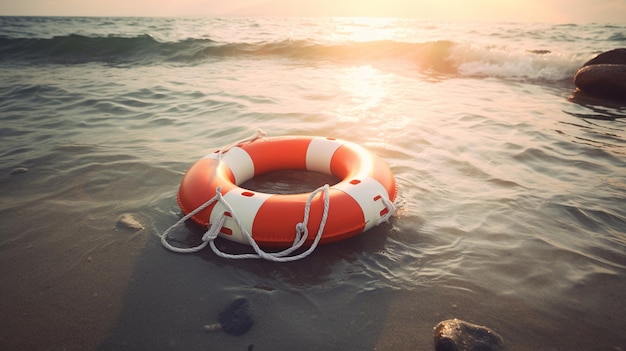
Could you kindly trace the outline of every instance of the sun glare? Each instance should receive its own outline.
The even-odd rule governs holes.
[[[374,114],[388,93],[384,83],[385,80],[380,71],[368,65],[364,66],[352,67],[346,69],[345,73],[339,77],[341,89],[349,95],[351,99],[340,106],[339,111],[339,115],[345,118],[358,121],[362,117]]]

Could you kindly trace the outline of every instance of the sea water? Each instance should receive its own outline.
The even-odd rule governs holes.
[[[28,350],[432,350],[432,328],[442,319],[457,318],[490,327],[503,336],[508,350],[625,350],[626,302],[626,107],[609,101],[572,97],[574,73],[586,61],[601,52],[626,45],[626,29],[623,25],[450,22],[427,20],[346,18],[138,18],[0,17],[0,215],[1,348]],[[303,261],[279,264],[254,260],[232,261],[216,257],[209,249],[194,255],[173,254],[160,246],[159,235],[181,217],[175,198],[182,175],[198,158],[237,140],[251,136],[258,128],[270,135],[317,135],[346,139],[368,148],[388,162],[398,182],[397,214],[388,222],[350,240],[321,247]],[[237,297],[249,298],[256,323],[248,334],[236,337],[223,333],[207,333],[202,326],[216,322],[218,313]],[[306,174],[276,185],[271,178],[256,185],[268,190],[286,186],[298,191],[320,180]],[[145,227],[140,231],[117,225],[122,214],[131,214]],[[192,244],[198,242],[203,229],[190,226],[177,234]],[[243,248],[218,239],[220,248],[242,252]]]

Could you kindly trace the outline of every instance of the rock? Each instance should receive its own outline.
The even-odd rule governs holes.
[[[205,330],[209,332],[214,332],[222,330],[222,327],[220,323],[214,323],[210,324],[204,325],[204,330]]]
[[[12,175],[20,174],[25,173],[29,171],[29,169],[24,167],[17,167],[19,168],[15,168],[9,173]]]
[[[620,48],[604,52],[598,55],[584,64],[583,67],[592,65],[603,64],[619,64],[626,65],[626,48]]]
[[[251,311],[250,305],[250,301],[245,298],[241,297],[236,299],[223,310],[219,315],[218,320],[223,331],[229,334],[236,336],[242,335],[248,332],[252,328],[254,321]]]
[[[574,82],[576,86],[577,90],[574,94],[582,93],[591,96],[613,100],[626,101],[626,48],[619,48],[599,54],[594,58],[586,62],[577,72],[574,77]]]
[[[451,319],[439,323],[434,330],[434,342],[436,351],[500,351],[504,350],[504,345],[502,337],[492,330],[486,327],[470,323],[456,319]]]
[[[626,64],[595,64],[582,67],[576,74],[574,78],[574,83],[579,90],[590,95],[621,100],[626,100]]]
[[[124,214],[123,214],[118,218],[117,223],[117,227],[119,228],[136,230],[140,230],[144,229],[144,226],[137,220],[135,218],[132,214],[128,213]]]

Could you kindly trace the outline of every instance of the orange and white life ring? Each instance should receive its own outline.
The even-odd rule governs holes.
[[[333,138],[297,136],[261,138],[207,155],[195,163],[186,173],[181,183],[177,198],[179,206],[186,215],[216,196],[216,189],[220,189],[222,198],[229,204],[233,214],[220,202],[213,203],[191,217],[197,223],[203,226],[215,224],[219,216],[227,215],[218,236],[237,242],[247,244],[249,240],[232,217],[236,217],[260,247],[289,247],[294,241],[294,228],[302,221],[306,203],[312,194],[269,194],[242,188],[238,185],[264,173],[281,170],[303,170],[320,172],[333,175],[342,181],[329,187],[327,216],[319,243],[329,243],[348,238],[372,228],[388,217],[397,193],[397,186],[391,170],[384,161],[357,144]],[[310,204],[308,231],[314,233],[318,231],[324,210],[324,204],[321,196],[314,196]],[[311,243],[314,238],[307,238],[307,243]]]

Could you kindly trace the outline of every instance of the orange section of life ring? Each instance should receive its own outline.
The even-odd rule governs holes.
[[[227,201],[234,213],[227,213],[227,218],[218,236],[237,242],[247,244],[247,240],[232,216],[236,216],[260,247],[287,247],[293,244],[296,225],[303,220],[305,205],[311,193],[293,194],[267,194],[237,186],[256,176],[277,170],[305,170],[326,173],[341,179],[339,183],[330,186],[328,215],[320,242],[323,244],[345,239],[361,233],[375,226],[390,210],[386,204],[394,202],[397,192],[397,186],[391,170],[382,159],[353,143],[337,139],[320,137],[290,136],[286,137],[262,138],[233,147],[220,154],[219,150],[200,159],[186,173],[181,183],[177,197],[180,208],[186,215],[216,195],[216,189],[220,186],[223,199]],[[220,202],[212,204],[192,217],[195,223],[206,226],[216,223],[218,217],[227,210]],[[308,225],[308,233],[316,233],[319,228],[324,206],[321,194],[317,194],[311,203]],[[307,241],[309,245],[314,239],[314,234],[309,234]]]

